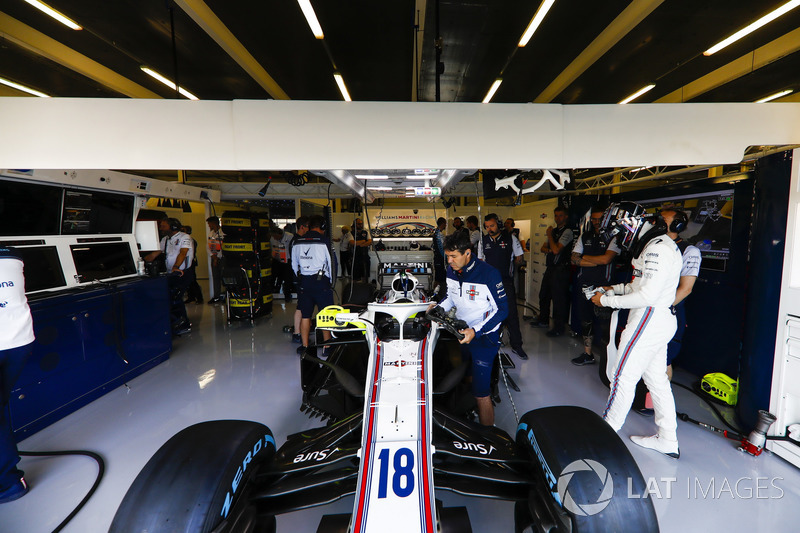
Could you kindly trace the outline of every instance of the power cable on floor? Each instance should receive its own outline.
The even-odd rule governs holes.
[[[94,494],[103,478],[105,470],[105,465],[104,461],[100,455],[91,451],[79,450],[66,450],[64,451],[45,451],[35,452],[19,451],[19,456],[44,457],[48,457],[78,455],[86,456],[95,460],[98,465],[98,473],[95,482],[85,496],[67,517],[54,529],[52,533],[58,533],[76,516]]]

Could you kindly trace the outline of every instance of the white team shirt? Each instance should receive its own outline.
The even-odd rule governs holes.
[[[689,245],[683,253],[682,262],[682,269],[680,275],[681,277],[690,276],[698,277],[702,258],[700,249],[693,245]]]
[[[194,248],[191,236],[183,232],[178,231],[175,235],[162,238],[161,243],[161,250],[166,254],[166,268],[169,273],[171,271],[182,248],[187,248],[188,252],[182,264],[177,266],[180,270],[184,270],[191,265],[194,255]]]
[[[23,272],[23,262],[19,258],[9,255],[0,255],[0,325],[0,350],[6,350],[21,347],[35,341],[32,318],[25,293],[25,282]]]

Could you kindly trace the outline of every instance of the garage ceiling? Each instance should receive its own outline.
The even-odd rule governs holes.
[[[311,0],[325,37],[316,40],[296,0],[112,0],[47,0],[49,5],[84,27],[79,32],[68,28],[22,0],[5,0],[0,6],[0,77],[53,96],[177,98],[176,92],[142,72],[142,65],[154,69],[203,100],[261,99],[342,100],[333,72],[340,72],[354,101],[437,101],[437,42],[442,44],[438,99],[443,102],[481,102],[496,78],[504,79],[492,103],[615,104],[648,84],[656,86],[635,102],[751,102],[786,89],[796,91],[782,100],[797,101],[800,88],[800,7],[795,9],[711,56],[703,56],[703,51],[780,6],[788,0],[556,0],[526,47],[516,45],[542,2],[511,0],[337,0]],[[223,177],[236,181],[264,178],[256,173],[232,173]],[[19,96],[25,93],[0,85],[0,96]]]

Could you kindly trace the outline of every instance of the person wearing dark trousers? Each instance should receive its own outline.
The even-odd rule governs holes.
[[[355,245],[354,255],[355,253],[354,261],[353,276],[354,280],[368,282],[371,268],[371,263],[369,255],[369,249],[373,242],[364,226],[362,219],[358,218],[355,221],[354,243]]]
[[[152,261],[161,254],[165,255],[165,262],[168,275],[168,286],[170,291],[171,305],[171,314],[173,334],[180,335],[191,331],[191,324],[188,319],[183,298],[186,290],[193,280],[192,273],[188,270],[193,258],[193,251],[191,237],[180,230],[182,226],[179,220],[174,218],[169,218],[159,221],[160,229],[168,235],[161,239],[161,249],[150,254],[146,257],[146,261]]]
[[[339,250],[341,258],[342,272],[343,277],[345,276],[350,277],[352,271],[353,253],[353,249],[355,242],[348,226],[341,226],[341,237],[332,239],[335,242],[339,242]]]
[[[294,283],[294,277],[291,270],[291,258],[290,253],[291,243],[294,235],[276,226],[272,226],[270,230],[271,236],[270,240],[272,253],[272,267],[274,287],[272,292],[281,292],[282,287],[286,303],[292,301],[292,295],[295,290]]]
[[[309,218],[309,231],[302,236],[295,239],[292,249],[292,270],[297,273],[299,283],[298,308],[302,314],[300,329],[302,344],[298,349],[298,354],[302,354],[308,346],[311,327],[311,320],[315,306],[320,310],[334,303],[331,285],[333,263],[329,252],[330,244],[322,232],[324,218],[318,214]],[[329,340],[331,336],[329,331],[325,330],[323,334],[325,340]]]
[[[200,304],[204,303],[202,290],[197,281],[196,274],[196,268],[198,264],[196,252],[197,250],[197,241],[192,236],[192,245],[193,259],[190,266],[187,270],[187,274],[190,274],[194,280],[189,285],[186,292],[187,299],[186,297],[185,303],[189,303],[194,302]],[[191,237],[192,231],[192,226],[183,226],[182,231]]]
[[[25,292],[24,266],[22,256],[12,248],[0,246],[0,325],[0,402],[0,504],[10,502],[20,498],[28,492],[28,486],[24,478],[24,472],[17,467],[20,459],[7,409],[12,389],[33,349],[34,338],[33,323]]]
[[[213,293],[211,298],[207,304],[215,304],[222,300],[221,286],[222,276],[222,261],[223,257],[222,250],[222,246],[224,238],[224,234],[221,230],[219,218],[216,216],[212,216],[206,219],[209,230],[207,242],[209,253],[211,260],[211,274],[213,286]]]
[[[511,348],[513,352],[523,360],[527,360],[528,356],[522,347],[522,338],[519,326],[516,295],[513,279],[514,264],[522,261],[523,251],[518,239],[512,233],[506,233],[501,230],[499,217],[492,213],[485,216],[484,227],[487,233],[482,238],[479,248],[478,256],[500,272],[508,303],[508,312],[503,324],[508,328]]]
[[[539,317],[530,325],[545,327],[549,327],[550,305],[552,301],[553,327],[545,334],[550,337],[557,337],[563,335],[569,312],[569,296],[570,268],[569,257],[573,241],[573,232],[566,225],[568,217],[567,208],[560,206],[554,210],[554,216],[556,227],[549,226],[546,231],[547,240],[541,248],[541,252],[546,254],[546,269],[542,280],[539,297]]]
[[[444,292],[446,288],[446,266],[444,248],[445,233],[447,226],[447,220],[443,217],[437,218],[437,227],[433,234],[432,243],[434,270],[434,290],[440,297],[444,297]]]
[[[571,255],[571,263],[579,267],[577,287],[601,287],[610,285],[615,258],[621,251],[615,240],[607,242],[601,234],[600,229],[604,214],[604,210],[600,208],[592,208],[590,215],[591,228],[584,231],[577,240]],[[603,338],[607,333],[610,321],[610,313],[596,306],[581,293],[575,296],[574,302],[578,306],[584,347],[583,352],[570,361],[578,366],[596,363],[592,348],[592,344],[603,345]]]

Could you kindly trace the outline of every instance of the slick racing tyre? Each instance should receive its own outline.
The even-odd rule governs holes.
[[[557,406],[530,411],[521,418],[516,435],[517,444],[530,454],[539,483],[532,489],[528,502],[520,502],[515,513],[518,523],[523,515],[528,518],[518,531],[533,525],[533,532],[544,531],[583,533],[605,533],[615,531],[658,532],[658,523],[651,499],[637,496],[647,494],[645,482],[632,456],[620,438],[603,419],[590,410],[572,406]]]
[[[271,431],[264,425],[249,421],[224,420],[199,423],[182,430],[165,443],[148,462],[134,481],[119,507],[109,530],[110,533],[184,533],[261,532],[274,531],[275,516],[258,515],[257,510],[250,504],[251,482],[259,467],[270,462],[275,452],[275,443]]]

